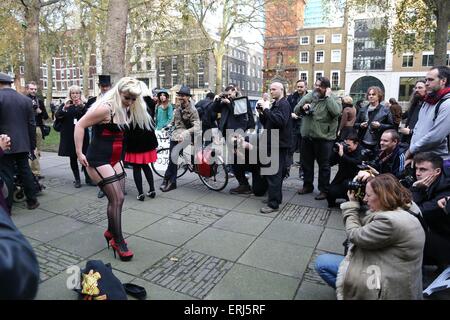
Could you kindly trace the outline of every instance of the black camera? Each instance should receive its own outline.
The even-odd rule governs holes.
[[[349,147],[349,145],[343,141],[341,142],[337,142],[333,145],[332,150],[333,152],[338,153],[339,151],[339,146],[342,145],[343,147],[343,149],[344,153],[348,153]]]
[[[304,114],[307,115],[311,115],[315,112],[314,111],[309,104],[306,109],[302,109],[304,110]]]
[[[256,105],[256,109],[259,110],[263,111],[261,110],[263,110],[262,105],[261,103],[257,103]]]
[[[373,160],[375,156],[374,152],[371,150],[367,149],[363,149],[361,152],[361,160],[364,162],[368,162]]]
[[[404,187],[408,189],[412,187],[412,186],[416,180],[415,178],[415,174],[414,170],[411,166],[407,166],[409,167],[406,167],[399,180],[399,181]]]
[[[362,181],[349,181],[347,184],[347,190],[352,191],[354,191],[356,199],[359,201],[361,201],[364,199],[365,195],[365,191],[366,183]]]

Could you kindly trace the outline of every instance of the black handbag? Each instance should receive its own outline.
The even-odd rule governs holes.
[[[62,121],[60,119],[56,118],[53,124],[53,128],[56,132],[60,132],[62,128]]]
[[[51,127],[47,125],[45,125],[41,126],[41,128],[42,136],[45,137],[49,135],[51,131]]]

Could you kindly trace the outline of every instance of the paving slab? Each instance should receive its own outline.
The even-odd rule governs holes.
[[[31,224],[50,218],[54,217],[57,215],[46,211],[39,208],[38,208],[33,210],[23,209],[18,209],[14,210],[12,215],[12,219],[14,223],[19,229],[20,230],[24,227]]]
[[[235,264],[233,267],[208,295],[204,299],[211,300],[292,300],[297,288],[299,284],[300,280],[296,278],[290,277],[267,271],[239,264]]]
[[[261,269],[301,279],[313,253],[313,249],[292,244],[269,239],[258,238],[237,262],[248,266],[252,266]]]
[[[342,254],[344,253],[344,248],[342,244],[347,238],[346,231],[341,230],[326,228],[323,233],[319,242],[317,246],[317,249],[329,252],[331,253]]]
[[[166,216],[184,207],[190,203],[181,201],[159,197],[157,197],[151,201],[146,201],[142,202],[140,201],[136,201],[130,204],[130,208],[133,209],[145,212],[148,212],[164,216]]]
[[[122,212],[122,229],[124,233],[130,234],[134,234],[139,231],[164,218],[163,216],[151,213],[133,209],[127,209]],[[100,223],[103,227],[107,227],[108,223],[107,218]]]
[[[144,280],[137,278],[130,282],[145,288],[147,293],[147,297],[146,300],[197,300],[196,298],[180,293],[173,291]],[[130,297],[129,299],[131,300],[134,298]]]
[[[343,223],[343,218],[340,210],[334,209],[332,209],[326,225],[327,228],[332,228],[336,229],[345,230],[345,227]]]
[[[305,224],[282,220],[274,220],[264,232],[262,233],[261,238],[275,240],[285,242],[296,245],[311,247],[315,247],[317,244],[323,231],[323,227],[312,225]]]
[[[255,237],[238,233],[212,228],[207,228],[183,246],[185,248],[204,253],[231,261],[236,261],[249,246],[254,241]]]
[[[74,232],[87,226],[85,223],[79,222],[73,219],[61,216],[56,216],[27,226],[23,228],[21,228],[21,232],[28,237],[38,240],[42,242],[47,242],[58,238],[70,233]]]
[[[183,244],[187,241],[195,236],[207,227],[201,224],[191,223],[187,222],[176,219],[166,218],[162,218],[162,219],[145,228],[136,234],[137,235],[151,240],[155,240],[164,243],[179,246]]]
[[[300,287],[295,297],[295,300],[336,300],[336,294],[334,289],[326,285],[317,284],[308,282],[303,282]]]
[[[272,222],[272,218],[267,217],[248,214],[237,212],[229,212],[229,213],[212,225],[216,228],[225,230],[257,236],[265,230],[268,225]]]
[[[195,203],[200,204],[207,205],[211,206],[225,209],[232,210],[245,200],[244,199],[244,198],[233,195],[216,192],[205,195],[201,198],[196,200]]]

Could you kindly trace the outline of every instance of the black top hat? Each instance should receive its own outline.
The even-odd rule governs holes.
[[[175,93],[177,94],[190,96],[191,98],[192,94],[190,92],[190,88],[188,86],[184,85],[182,85],[179,91]]]
[[[110,75],[99,75],[99,80],[98,85],[109,86],[111,86],[111,79]]]
[[[11,77],[7,74],[0,72],[0,83],[10,83],[14,82],[12,78],[13,77]]]

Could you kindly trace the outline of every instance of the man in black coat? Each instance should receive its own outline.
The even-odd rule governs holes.
[[[6,74],[0,72],[0,134],[7,134],[11,139],[11,147],[0,160],[0,174],[8,187],[9,195],[7,199],[7,205],[11,210],[13,199],[14,183],[15,165],[17,168],[17,172],[20,176],[24,185],[24,190],[28,209],[34,209],[38,207],[39,203],[36,198],[36,190],[33,176],[29,164],[28,159],[29,153],[34,154],[36,143],[36,131],[35,118],[31,99],[17,92],[11,88],[12,79]]]
[[[330,161],[330,166],[337,164],[339,165],[336,175],[330,185],[329,191],[327,194],[328,208],[336,207],[336,199],[347,199],[348,183],[350,181],[356,176],[359,170],[358,165],[361,165],[362,161],[362,156],[361,152],[363,149],[356,134],[350,135],[344,141],[344,143],[339,143],[335,144]]]
[[[438,200],[450,196],[450,175],[449,168],[444,168],[442,158],[429,152],[415,154],[414,159],[417,180],[410,189],[413,195],[413,200],[420,208],[426,230],[426,237],[423,261],[424,265],[436,265],[442,269],[450,265],[450,215],[443,210],[438,204]]]
[[[36,147],[35,154],[36,158],[30,162],[31,169],[34,175],[39,179],[45,178],[41,174],[39,157],[42,155],[40,154],[43,138],[44,140],[43,129],[44,124],[43,120],[50,119],[47,112],[43,101],[36,96],[37,92],[37,84],[33,81],[26,85],[27,96],[32,100],[35,117],[36,127]]]
[[[203,134],[208,130],[213,128],[217,128],[216,120],[217,116],[217,113],[213,112],[212,107],[212,105],[214,101],[215,94],[212,92],[208,92],[205,99],[200,100],[195,106],[199,115],[200,120],[202,123],[202,134]]]
[[[39,266],[34,251],[29,243],[19,231],[3,208],[0,206],[0,296],[0,300],[10,300],[33,299],[37,292],[39,281]]]
[[[220,95],[216,96],[212,105],[212,112],[220,113],[220,118],[218,127],[223,136],[227,141],[232,140],[228,138],[236,136],[233,132],[235,130],[240,130],[245,133],[248,129],[255,129],[255,123],[252,110],[248,99],[244,98],[240,98],[240,99],[245,99],[246,104],[242,103],[243,100],[240,101],[240,103],[236,103],[237,91],[235,87],[230,85],[231,86],[226,87],[224,92]],[[230,193],[235,194],[249,194],[252,192],[250,186],[243,184],[243,181],[239,181],[239,186],[230,190]],[[234,152],[230,152],[229,155],[233,155],[234,159],[227,159],[234,163],[231,167],[234,172],[237,166],[241,166],[244,164],[237,164],[237,159],[234,154]],[[227,132],[232,135],[227,138]],[[230,143],[228,146],[231,147]]]
[[[258,109],[260,119],[265,131],[267,135],[267,149],[271,162],[271,167],[278,165],[274,174],[266,176],[268,184],[268,199],[266,207],[261,208],[261,213],[270,213],[278,211],[279,207],[282,202],[282,185],[286,167],[287,158],[292,142],[292,122],[290,105],[284,95],[284,87],[282,83],[275,82],[270,85],[270,92],[271,96],[274,100],[271,107],[264,105]],[[272,130],[277,131],[279,140],[276,141],[271,139]],[[277,155],[278,150],[278,158],[274,159]]]

